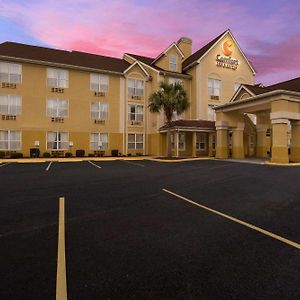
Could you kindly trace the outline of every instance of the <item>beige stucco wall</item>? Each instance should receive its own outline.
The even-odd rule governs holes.
[[[204,56],[196,67],[196,76],[193,74],[195,71],[190,69],[189,73],[197,80],[193,80],[192,89],[193,90],[192,94],[196,95],[195,103],[196,109],[196,117],[200,119],[208,119],[208,104],[216,106],[229,102],[234,93],[234,86],[235,82],[250,84],[254,84],[254,77],[253,72],[250,68],[246,60],[238,48],[238,46],[234,44],[232,47],[233,51],[231,57],[239,60],[239,67],[235,70],[229,69],[216,66],[216,58],[218,54],[225,56],[222,51],[222,44],[227,40],[232,38],[228,33],[219,41],[217,45],[210,50],[207,55]],[[212,78],[221,80],[221,92],[219,100],[211,100],[208,94],[208,78]]]

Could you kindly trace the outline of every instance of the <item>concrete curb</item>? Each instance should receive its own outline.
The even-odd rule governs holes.
[[[4,159],[0,160],[0,163],[39,163],[54,162],[67,163],[87,161],[118,161],[122,160],[129,161],[141,161],[145,160],[161,162],[174,163],[191,161],[206,160],[214,160],[214,158],[206,157],[188,158],[178,159],[174,160],[160,159],[153,157],[146,157],[140,156],[142,157],[98,157],[66,158],[32,158],[10,159]]]
[[[265,164],[268,165],[273,166],[288,167],[299,167],[300,165],[300,163],[278,163],[266,161]]]

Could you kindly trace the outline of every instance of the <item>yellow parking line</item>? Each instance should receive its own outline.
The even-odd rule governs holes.
[[[65,208],[64,201],[65,201],[64,197],[60,197],[59,200],[59,219],[58,242],[58,247],[57,264],[57,268],[56,291],[56,300],[67,300],[67,292],[66,269],[65,246]]]
[[[49,170],[53,162],[52,160],[48,165],[46,169],[46,171],[50,171]]]
[[[299,250],[300,250],[300,244],[293,241],[287,239],[271,232],[258,227],[249,223],[243,221],[234,217],[227,215],[221,212],[215,210],[208,207],[195,202],[187,198],[173,192],[166,189],[162,189],[163,191],[189,203],[199,207],[210,212],[237,223],[251,229],[261,233],[272,238],[282,242]]]

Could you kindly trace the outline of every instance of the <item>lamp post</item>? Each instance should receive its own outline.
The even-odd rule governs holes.
[[[37,140],[34,142],[35,152],[32,154],[34,158],[38,157],[39,155],[39,151],[40,141]]]
[[[72,152],[72,148],[74,145],[73,141],[69,141],[69,150],[72,155],[73,155]]]

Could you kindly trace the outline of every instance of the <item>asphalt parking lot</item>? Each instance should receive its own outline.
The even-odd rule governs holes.
[[[0,276],[1,280],[0,299],[56,299],[56,286],[58,246],[59,197],[64,197],[65,211],[65,240],[66,274],[68,299],[137,299],[142,300],[181,299],[300,299],[300,251],[297,247],[300,242],[300,168],[235,163],[226,161],[194,161],[178,163],[163,163],[145,160],[141,161],[82,162],[68,163],[0,164],[1,199],[0,204]]]

